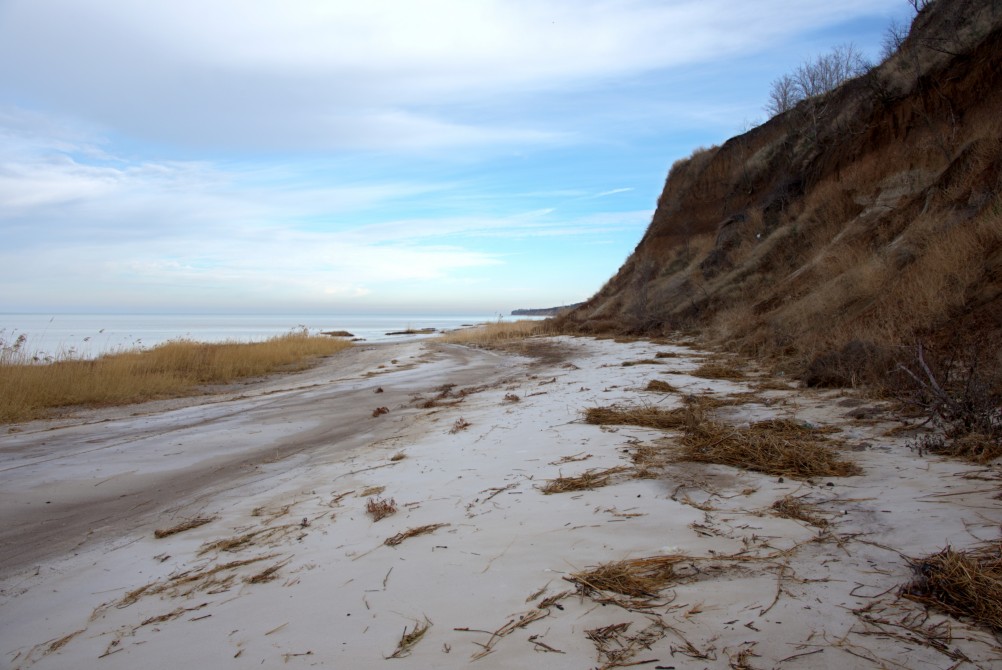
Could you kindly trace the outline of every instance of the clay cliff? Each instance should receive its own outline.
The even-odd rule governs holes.
[[[780,354],[804,372],[840,355],[892,356],[920,341],[940,342],[963,335],[981,341],[995,337],[1002,322],[1002,1],[938,0],[919,13],[901,47],[881,64],[827,94],[811,98],[721,146],[700,150],[672,166],[650,225],[629,259],[594,297],[557,321],[565,331],[654,335],[683,329],[756,355]]]

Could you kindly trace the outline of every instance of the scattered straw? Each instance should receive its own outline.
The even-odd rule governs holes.
[[[387,500],[379,498],[370,498],[367,503],[366,510],[369,515],[372,516],[374,523],[397,512],[397,506],[394,499]]]
[[[585,421],[590,424],[601,425],[629,425],[669,430],[682,429],[690,419],[690,413],[686,407],[671,409],[664,409],[652,406],[632,407],[613,407],[598,407],[588,408],[585,413]]]
[[[239,552],[248,547],[275,540],[300,527],[300,524],[287,524],[280,526],[264,528],[233,537],[204,544],[199,550],[198,555],[201,556],[211,551]]]
[[[774,502],[771,508],[776,516],[803,521],[818,528],[826,528],[830,522],[813,511],[813,506],[806,503],[800,498],[791,496],[787,496]]]
[[[604,661],[598,670],[607,670],[613,668],[650,664],[656,660],[633,661],[634,657],[643,650],[648,650],[667,635],[668,627],[659,619],[651,619],[651,624],[634,635],[626,634],[632,622],[620,623],[585,631],[586,637],[594,643],[598,653],[599,661]]]
[[[358,493],[356,497],[370,497],[377,496],[386,490],[386,486],[370,486]]]
[[[213,521],[217,517],[196,517],[165,529],[157,529],[154,533],[155,538],[160,539],[195,528],[205,525]]]
[[[426,616],[424,622],[417,622],[409,633],[406,626],[394,652],[389,656],[384,658],[402,658],[410,655],[412,649],[424,636],[433,623],[429,620]]]
[[[977,624],[988,628],[997,634],[1002,633],[1002,541],[994,541],[965,551],[956,551],[949,547],[938,553],[912,562],[916,577],[902,589],[901,595],[906,598],[944,611],[954,617],[968,616]]]
[[[788,421],[775,420],[752,424],[748,429],[741,429],[711,421],[704,421],[688,428],[681,439],[683,447],[682,459],[695,462],[714,463],[743,468],[774,475],[804,478],[834,476],[850,476],[860,474],[861,469],[854,463],[840,459],[825,443],[829,441],[822,433],[831,431],[813,428]]]
[[[576,477],[560,477],[546,482],[540,489],[545,494],[550,494],[592,489],[609,485],[611,476],[631,469],[622,465],[602,470],[589,470]]]
[[[668,587],[675,576],[675,566],[685,559],[680,556],[670,555],[626,560],[606,563],[587,571],[573,573],[565,579],[578,585],[579,589],[585,592],[594,591],[609,591],[636,598],[656,598],[658,593]]]
[[[407,539],[418,536],[432,533],[436,530],[442,527],[451,525],[447,523],[437,523],[411,528],[386,539],[383,543],[389,546],[397,546]]]

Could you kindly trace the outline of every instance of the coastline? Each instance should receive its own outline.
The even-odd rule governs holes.
[[[680,345],[559,337],[564,360],[541,361],[425,341],[360,346],[311,371],[276,378],[205,399],[87,413],[83,418],[36,422],[2,434],[0,469],[6,547],[42,546],[44,553],[5,556],[0,614],[0,652],[10,667],[176,667],[183,665],[368,667],[389,661],[405,667],[527,667],[540,663],[556,668],[609,667],[612,660],[681,667],[869,667],[883,663],[947,667],[953,647],[984,668],[997,656],[991,635],[933,612],[924,630],[948,620],[955,636],[944,651],[914,632],[896,637],[886,632],[923,608],[895,595],[912,574],[906,559],[995,537],[999,519],[998,470],[914,454],[881,403],[862,403],[848,391],[757,390],[760,372],[738,382],[692,376],[706,354]],[[801,481],[714,465],[663,461],[641,479],[630,474],[640,450],[664,448],[665,433],[647,428],[586,425],[581,414],[589,407],[619,405],[679,406],[684,393],[724,399],[752,391],[755,397],[716,410],[730,424],[779,417],[837,427],[862,476]],[[604,601],[568,578],[610,561],[676,556],[677,583],[652,597]],[[547,495],[540,488],[556,478],[617,469],[604,487]],[[824,528],[773,514],[773,502],[791,497],[807,502],[827,521]],[[69,519],[70,509],[92,501],[97,492],[116,507],[89,518]],[[369,499],[394,500],[398,513],[376,522],[365,512]],[[199,517],[212,521],[158,540],[153,532]],[[668,380],[680,393],[643,392],[651,379]],[[48,516],[62,516],[52,535],[41,532]],[[861,420],[845,416],[864,405]]]

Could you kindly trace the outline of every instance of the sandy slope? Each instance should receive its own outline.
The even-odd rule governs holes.
[[[754,385],[692,377],[699,353],[677,346],[561,338],[567,360],[547,366],[524,359],[418,342],[360,349],[309,373],[278,379],[203,403],[153,407],[23,427],[0,438],[0,508],[3,545],[0,620],[0,659],[14,668],[329,667],[523,667],[586,668],[651,660],[645,667],[948,667],[965,658],[983,668],[1002,658],[993,637],[896,598],[896,588],[911,576],[905,558],[999,536],[999,470],[916,456],[887,431],[898,424],[881,415],[862,421],[844,417],[857,403],[845,394],[762,390],[758,402],[720,409],[731,422],[777,416],[838,426],[863,476],[800,483],[719,466],[671,463],[653,480],[621,472],[604,488],[546,496],[538,488],[548,480],[597,468],[632,466],[631,453],[644,446],[671,446],[657,430],[589,426],[580,419],[584,408],[615,403],[677,405],[681,397],[641,391],[649,379],[667,379],[688,393],[724,396]],[[568,575],[611,560],[679,555],[677,583],[644,609],[596,601],[601,597],[576,593]],[[828,531],[769,513],[773,502],[788,495],[801,497],[832,523]],[[375,523],[364,511],[369,498],[394,499],[399,512]],[[214,518],[208,524],[158,540],[152,533],[197,515]],[[415,625],[431,626],[402,658],[386,659]],[[447,524],[389,547],[383,541],[410,528]],[[620,366],[661,351],[681,354],[658,365]],[[421,407],[446,384],[457,384],[435,407]]]

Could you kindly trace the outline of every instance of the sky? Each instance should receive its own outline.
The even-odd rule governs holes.
[[[586,300],[618,270],[645,232],[671,163],[700,147],[719,143],[763,121],[770,82],[835,45],[851,42],[874,60],[891,19],[907,22],[912,11],[906,0],[757,0],[265,0],[0,0],[0,312],[275,313],[381,312],[506,313],[515,308],[556,306]]]

